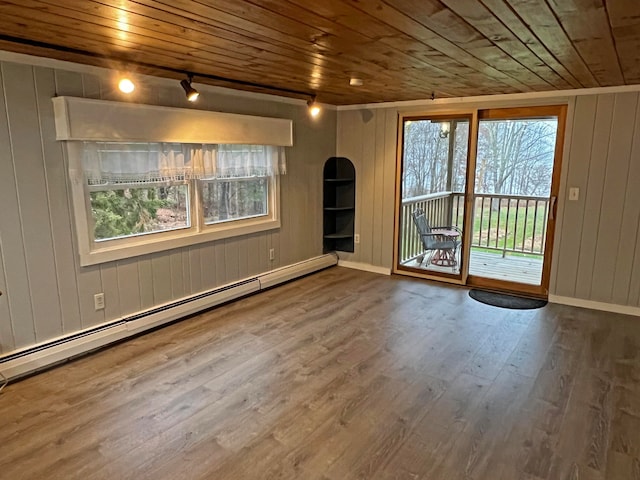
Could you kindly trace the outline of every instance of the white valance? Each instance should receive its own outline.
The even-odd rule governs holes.
[[[257,177],[286,174],[285,148],[265,145],[203,145],[163,143],[83,142],[82,165],[82,172],[75,172],[77,176],[82,175],[90,185],[170,182],[195,179],[237,178],[242,177]]]
[[[56,139],[61,140],[116,142],[161,142],[199,144],[224,144],[293,146],[293,121],[286,119],[254,116],[181,108],[177,108],[69,97],[53,97],[56,132]]]

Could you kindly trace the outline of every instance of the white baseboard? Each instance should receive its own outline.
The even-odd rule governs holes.
[[[391,269],[364,263],[348,261],[344,260],[338,260],[338,266],[365,271],[378,274],[389,275],[391,274]]]
[[[118,319],[113,320],[101,326],[61,337],[8,354],[4,362],[0,356],[0,369],[5,376],[10,379],[22,376],[79,355],[186,316],[239,298],[337,264],[337,257],[333,254],[327,254],[223,286],[146,310]]]
[[[549,295],[548,300],[552,303],[585,308],[614,313],[618,313],[635,316],[640,316],[640,307],[627,306],[594,301],[554,295]]]

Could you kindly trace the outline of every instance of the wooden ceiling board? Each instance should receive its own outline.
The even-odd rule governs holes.
[[[542,61],[532,50],[501,22],[480,2],[476,0],[443,0],[442,3],[475,28],[480,33],[511,57],[546,81],[549,85],[561,88],[572,88],[571,84]]]
[[[587,88],[599,86],[597,81],[574,46],[546,1],[518,0],[507,0],[509,4],[558,60],[572,73],[582,86]]]
[[[213,60],[218,71],[222,72],[228,76],[244,77],[249,81],[264,81],[263,67],[274,67],[263,61],[258,57],[248,57],[238,59],[233,56],[209,53],[204,55],[197,50],[163,41],[147,41],[144,48],[140,48],[137,42],[102,35],[99,28],[92,26],[91,31],[73,30],[66,30],[60,26],[29,20],[12,15],[0,8],[3,16],[13,21],[13,26],[6,27],[4,32],[16,35],[26,34],[39,41],[44,41],[48,38],[54,37],[64,41],[66,45],[79,49],[88,48],[97,54],[104,56],[113,56],[114,51],[118,52],[118,56],[126,62],[145,62],[159,65],[170,64],[179,70],[190,71],[194,69],[203,70]],[[281,68],[270,73],[267,78],[269,82],[285,84],[295,78],[295,75],[288,75],[285,70]],[[134,40],[136,35],[130,35]]]
[[[401,12],[381,2],[362,0],[354,3],[358,8],[352,6],[342,0],[325,0],[316,6],[316,10],[324,16],[335,18],[338,23],[346,27],[364,32],[378,42],[394,48],[403,49],[418,61],[465,78],[469,78],[473,82],[486,79],[484,75],[490,67],[466,52]],[[524,87],[520,83],[499,71],[489,72],[495,75],[495,80],[516,89]],[[304,3],[308,0],[292,0],[297,3]],[[363,13],[368,21],[362,25]]]
[[[640,61],[638,53],[640,50],[640,2],[636,0],[608,0],[606,4],[612,32],[625,83],[629,84],[640,83]]]
[[[319,101],[340,105],[429,98],[433,93],[438,97],[485,95],[640,83],[640,3],[636,0],[328,0],[134,0],[18,0],[0,2],[0,49],[177,79],[184,78],[187,72],[194,73],[196,82],[308,99],[316,94]],[[362,88],[348,85],[352,75],[365,80]]]
[[[480,70],[486,75],[500,80],[516,88],[521,88],[525,85],[541,90],[548,90],[552,86],[511,57],[506,55],[487,38],[438,0],[388,0],[389,4],[409,17],[414,12],[421,12],[413,15],[413,19],[430,32],[431,40],[420,36],[420,39],[430,43],[436,48],[449,55],[463,59],[466,65]],[[384,9],[377,8],[380,12],[384,14]],[[362,3],[378,3],[380,2],[360,2]]]
[[[562,1],[551,1],[550,5],[572,43],[596,79],[598,84],[604,86],[624,84],[624,79],[611,32],[609,21],[604,2],[599,0],[564,0]]]
[[[556,72],[575,88],[580,88],[581,84],[556,58],[542,42],[536,36],[522,20],[506,2],[506,0],[478,0],[482,3],[489,9],[494,16],[506,26],[546,64],[550,68]]]
[[[364,29],[353,21],[358,17],[358,11],[341,1],[328,4],[326,1],[313,6],[315,11],[312,15],[301,15],[300,21],[316,24],[318,14],[323,17],[325,24],[328,19],[335,19],[335,25],[328,29],[325,41],[334,37],[331,31],[339,32],[342,37],[335,37],[335,42],[345,48],[354,48],[361,56],[364,52],[367,57],[379,50],[383,51],[383,57],[377,65],[384,70],[393,69],[392,59],[400,52],[400,59],[407,67],[402,71],[407,75],[411,75],[412,69],[416,69],[420,82],[424,84],[425,75],[430,79],[429,91],[437,91],[439,95],[452,96],[446,92],[447,87],[463,84],[472,87],[485,78],[478,72],[463,65],[433,49],[389,26],[371,19]],[[372,74],[367,69],[352,69],[352,72],[366,78],[375,78],[379,70]],[[361,39],[343,39],[342,34],[356,30],[362,35]],[[294,2],[301,9],[308,1]],[[344,75],[346,83],[349,75]]]
[[[407,64],[407,55],[400,51],[380,51],[371,39],[358,34],[359,38],[349,38],[348,42],[340,43],[342,49],[336,51],[329,42],[332,35],[308,26],[303,22],[283,22],[286,27],[295,26],[288,34],[272,29],[268,32],[263,28],[262,33],[269,34],[271,38],[285,38],[289,40],[298,35],[309,48],[308,38],[313,38],[311,52],[326,50],[326,58],[344,58],[351,63],[351,68],[346,68],[340,76],[343,85],[348,82],[350,70],[376,71],[376,78],[380,77],[384,79],[388,70],[396,70]],[[219,2],[218,7],[228,9],[221,13],[229,16],[231,12],[236,14],[245,13],[245,17],[269,19],[268,23],[276,25],[277,14],[260,8],[256,5],[245,11],[239,13],[237,2]],[[197,12],[196,18],[203,18],[207,16],[220,17],[217,12],[212,12],[210,7],[193,2],[185,2],[177,1],[172,4],[194,4],[191,8]],[[464,82],[460,83],[453,77],[447,75],[446,79],[455,86],[463,87]],[[360,56],[362,49],[367,49],[370,53],[366,56],[371,60],[363,62]],[[405,83],[411,83],[411,71],[408,71],[404,79]],[[434,77],[446,75],[446,72],[430,72]],[[391,85],[397,83],[397,78],[387,77]],[[315,39],[321,39],[324,43],[320,49]],[[175,9],[175,6],[161,4],[165,8]],[[470,80],[467,86],[472,87],[473,85]],[[234,20],[225,17],[227,22]],[[453,96],[453,93],[449,93],[445,96]],[[241,22],[248,22],[245,18]]]

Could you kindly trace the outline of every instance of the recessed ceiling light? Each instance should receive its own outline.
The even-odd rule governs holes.
[[[349,81],[350,86],[362,86],[364,82],[363,81],[361,78],[352,77],[351,79],[350,77],[350,83]]]
[[[119,82],[118,86],[121,92],[128,94],[134,91],[135,87],[134,83],[129,79],[128,78],[124,78],[119,81]]]

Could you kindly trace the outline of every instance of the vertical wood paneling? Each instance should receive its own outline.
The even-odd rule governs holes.
[[[74,254],[72,247],[74,241],[73,236],[72,218],[70,213],[67,186],[67,173],[62,144],[55,140],[54,115],[51,99],[55,94],[56,88],[54,70],[38,67],[34,69],[37,94],[38,107],[42,144],[42,149],[44,153],[44,168],[47,187],[47,194],[52,231],[59,300],[60,301],[63,331],[67,333],[74,332],[82,328]]]
[[[150,308],[154,305],[154,287],[152,261],[148,255],[137,260],[140,298],[140,304],[142,310]]]
[[[295,165],[295,161],[289,157],[287,158],[288,170],[287,175],[281,176],[280,181],[281,196],[284,198],[294,198],[292,193],[295,186],[291,181],[292,176],[296,175],[297,169]],[[277,235],[278,244],[274,247],[276,250],[277,267],[281,266],[288,263],[289,259],[292,258],[291,253],[291,245],[288,237]],[[281,202],[280,208],[281,220],[281,229],[285,231],[290,231],[296,228],[291,222],[290,213],[292,206],[287,202]]]
[[[105,314],[104,310],[95,311],[94,295],[103,291],[100,271],[100,267],[96,265],[85,267],[79,267],[76,260],[78,282],[79,300],[82,328],[86,328],[98,325],[105,321]]]
[[[68,334],[123,316],[274,268],[320,254],[322,246],[321,199],[323,161],[335,154],[336,112],[325,111],[320,122],[308,118],[305,106],[250,99],[219,93],[206,94],[206,103],[196,107],[239,113],[276,116],[295,119],[295,146],[287,152],[290,170],[281,180],[282,229],[277,230],[88,267],[79,266],[63,144],[56,141],[51,97],[61,95],[152,103],[191,109],[179,87],[140,86],[136,95],[125,98],[113,88],[111,75],[100,76],[14,64],[3,64],[0,103],[0,200],[0,237],[5,264],[0,287],[7,292],[0,299],[0,354],[63,334]],[[93,295],[105,292],[106,309],[95,312]],[[276,260],[270,262],[268,254],[271,247],[275,248]],[[8,97],[11,105],[3,103]]]
[[[224,253],[224,273],[218,278],[224,278],[226,283],[240,279],[240,255],[238,241],[236,238],[232,238],[217,242],[216,250],[222,250]],[[217,259],[219,258],[217,254]]]
[[[193,246],[189,248],[190,279],[191,293],[195,293],[204,290],[203,286],[202,275],[203,275],[202,268],[202,263],[200,254],[200,250],[199,246]]]
[[[137,259],[125,259],[117,262],[117,282],[121,313],[123,316],[137,312],[142,309],[140,288],[139,267]]]
[[[360,111],[356,110],[348,110],[340,113],[337,131],[337,155],[348,158],[354,165],[356,174],[356,192],[355,233],[359,234],[362,220],[362,198],[364,194],[362,178],[363,168],[361,164],[363,139],[362,134],[362,117]],[[355,244],[355,253],[339,252],[340,258],[344,260],[361,262],[361,244]],[[375,139],[365,139],[369,142]]]
[[[280,234],[278,230],[273,230],[269,236],[269,243],[268,248],[274,250],[274,259],[269,261],[269,269],[272,270],[279,267],[281,265],[280,258]]]
[[[557,226],[561,239],[559,250],[554,256],[558,264],[557,271],[561,273],[556,278],[556,295],[572,297],[575,293],[580,250],[576,245],[580,245],[583,228],[583,216],[588,180],[591,143],[583,139],[591,137],[593,133],[597,103],[597,96],[586,96],[576,98],[573,122],[573,132],[568,153],[568,162],[565,162],[564,168],[568,169],[567,182],[567,187],[576,187],[580,189],[581,194],[578,201],[569,202],[566,196],[563,200],[563,224]]]
[[[0,353],[9,352],[15,348],[14,336],[11,323],[11,316],[9,306],[8,297],[9,293],[7,287],[6,277],[4,273],[4,261],[2,245],[2,238],[0,234],[0,292],[2,292],[2,296],[0,296]]]
[[[100,266],[100,272],[102,287],[102,293],[104,293],[105,303],[104,315],[106,321],[113,320],[122,317],[120,302],[120,291],[118,283],[118,275],[116,262],[110,262]]]
[[[38,342],[63,334],[60,305],[57,289],[50,287],[57,283],[48,203],[43,154],[40,140],[40,132],[34,75],[32,67],[25,65],[7,64],[3,70],[7,115],[9,126],[18,198],[22,220],[24,248],[36,336]]]
[[[82,328],[85,328],[101,324],[105,321],[105,314],[103,310],[95,311],[93,295],[103,291],[100,273],[100,269],[98,266],[86,267],[80,267],[78,258],[76,253],[77,249],[75,235],[72,235],[72,241],[74,248],[74,267],[76,275],[78,290],[78,298],[80,309],[80,313]],[[55,91],[57,95],[82,96],[84,91],[84,84],[82,75],[78,73],[62,70],[55,70]],[[70,199],[67,200],[67,210],[71,213]]]
[[[209,243],[207,244],[197,245],[200,252],[200,258],[202,277],[202,289],[205,290],[213,288],[217,283],[216,276],[217,272],[215,250],[215,243]]]
[[[304,248],[304,242],[298,242],[294,240],[297,238],[302,238],[303,234],[301,229],[305,223],[305,218],[310,219],[314,216],[314,208],[297,208],[297,205],[292,205],[288,204],[280,205],[283,212],[283,224],[293,235],[280,238],[281,244],[281,260],[285,265],[293,263],[297,261],[302,257]],[[297,161],[288,162],[288,174],[283,177],[282,186],[287,198],[297,198],[301,203],[298,205],[306,205],[310,207],[308,193],[306,186],[305,172],[306,168],[303,158],[297,157]],[[292,181],[292,178],[300,179],[300,181]],[[242,269],[240,273],[242,278]]]
[[[0,319],[5,325],[4,330],[11,329],[13,333],[13,342],[15,349],[35,343],[35,334],[26,261],[24,251],[23,233],[20,227],[21,223],[20,209],[15,179],[14,163],[6,111],[5,98],[3,94],[0,98],[0,130],[0,195],[0,238],[2,242],[4,265],[4,272],[7,286],[4,300],[8,305],[10,315],[6,320]],[[7,75],[6,70],[7,64],[2,63],[0,69],[3,91]]]
[[[182,271],[184,290],[185,295],[189,295],[194,293],[191,287],[191,264],[190,259],[189,248],[188,247],[181,249],[182,261]]]
[[[615,99],[611,129],[609,148],[607,153],[600,221],[598,227],[598,240],[594,262],[594,276],[591,287],[591,299],[596,301],[611,302],[617,262],[622,259],[617,258],[618,249],[621,239],[622,221],[630,162],[631,147],[634,133],[633,129],[637,104],[637,93],[617,94]],[[637,189],[637,185],[632,188]]]
[[[259,237],[259,249],[260,257],[259,272],[265,272],[269,270],[269,248],[270,248],[269,244],[270,234],[267,232],[262,232]]]
[[[613,300],[617,303],[640,306],[640,190],[637,185],[640,177],[640,121],[640,94],[634,122],[634,135],[630,159],[630,169],[628,177],[623,219],[623,225],[620,233],[621,240],[617,254],[619,264],[616,271],[616,279],[614,283],[614,291]],[[624,298],[624,292],[628,286],[627,299]]]
[[[214,263],[213,263],[215,283],[212,287],[223,285],[230,282],[234,279],[227,275],[227,266],[226,268],[227,260],[225,246],[225,240],[221,240],[213,243],[213,255]],[[228,261],[230,264],[233,260],[229,257]]]
[[[360,174],[358,180],[361,186],[362,197],[361,208],[359,232],[360,232],[360,250],[359,261],[369,264],[373,264],[373,228],[374,216],[381,213],[375,211],[374,206],[375,198],[378,193],[375,189],[375,172],[376,168],[375,153],[377,143],[376,134],[376,116],[384,114],[382,112],[367,110],[362,110],[362,152],[360,160]]]
[[[384,166],[384,174],[383,211],[382,215],[383,221],[382,244],[382,261],[381,266],[388,268],[392,268],[393,258],[393,240],[395,209],[396,172],[397,152],[397,132],[398,114],[395,109],[389,109],[386,111],[385,124],[384,156],[386,160]]]
[[[185,288],[183,275],[182,254],[181,249],[171,250],[169,254],[170,256],[171,283],[172,297],[173,299],[183,297],[185,294]]]
[[[247,276],[252,276],[264,271],[261,264],[261,243],[260,241],[262,234],[254,234],[249,236],[246,238]]]
[[[85,98],[102,99],[101,90],[101,83],[99,78],[93,75],[86,74],[82,76],[83,91],[83,95]]]
[[[244,237],[239,237],[234,239],[234,243],[236,244],[236,249],[238,253],[237,257],[238,271],[238,275],[237,279],[242,279],[248,277],[249,266],[249,257],[253,254],[248,248],[248,241],[246,236]]]
[[[374,196],[373,203],[373,210],[375,213],[372,220],[372,255],[371,264],[376,265],[382,265],[382,259],[383,253],[382,246],[382,242],[384,198],[384,172],[385,148],[386,111],[382,110],[377,112],[375,119],[375,135],[374,174],[373,192]]]
[[[591,288],[593,277],[593,260],[596,254],[598,229],[601,213],[602,199],[607,155],[609,144],[614,103],[615,96],[611,95],[604,95],[599,97],[597,103],[595,124],[591,144],[587,189],[584,193],[586,197],[583,218],[583,234],[581,238],[575,295],[580,298],[591,298]]]
[[[163,304],[169,302],[172,298],[171,265],[170,255],[159,253],[151,256],[151,261],[153,280],[153,291],[154,305]]]

